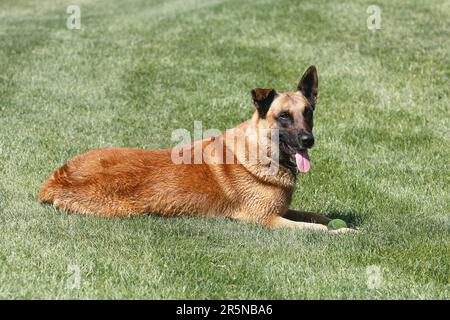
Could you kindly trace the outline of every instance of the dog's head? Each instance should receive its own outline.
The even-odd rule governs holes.
[[[308,149],[314,145],[314,137],[312,132],[313,126],[313,115],[317,99],[318,81],[317,71],[315,66],[310,66],[303,75],[297,87],[297,91],[285,93],[278,93],[273,89],[269,89],[257,88],[251,91],[253,102],[256,107],[259,120],[259,125],[268,129],[279,129],[279,156],[280,164],[289,169],[295,174],[297,169],[301,172],[308,172],[310,169],[310,161],[308,153]]]

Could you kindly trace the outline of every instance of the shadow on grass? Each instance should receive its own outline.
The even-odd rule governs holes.
[[[360,226],[364,219],[364,215],[355,211],[346,211],[348,212],[334,211],[322,212],[319,214],[310,212],[302,211],[298,211],[294,210],[293,212],[287,212],[283,217],[293,221],[316,223],[328,225],[329,219],[341,219],[345,221],[349,227],[356,227]]]
[[[124,220],[142,219],[143,216],[150,217],[156,221],[164,222],[167,221],[172,221],[177,222],[184,221],[183,226],[186,226],[186,222],[190,223],[199,219],[199,221],[207,221],[207,223],[225,221],[233,221],[239,224],[239,221],[224,217],[218,216],[203,217],[189,216],[180,216],[170,217],[149,213],[145,213],[137,215],[133,215],[129,217],[120,217]],[[349,227],[357,227],[361,225],[364,219],[365,214],[359,213],[355,211],[348,211],[344,212],[338,211],[331,211],[319,213],[331,219],[341,219],[345,221]],[[73,215],[73,212],[67,211],[63,209],[56,208],[54,205],[46,203],[42,203],[41,206],[60,214]],[[294,215],[293,216],[285,215],[284,217],[290,220],[326,224],[326,222],[320,221],[308,221],[308,219],[304,219]],[[80,216],[92,216],[89,214],[78,214]],[[106,218],[108,217],[96,216],[100,218]]]

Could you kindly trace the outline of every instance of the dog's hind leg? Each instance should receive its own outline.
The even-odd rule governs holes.
[[[326,225],[333,219],[331,219],[327,217],[326,216],[315,213],[299,211],[289,209],[283,216],[285,218],[294,221],[299,221],[303,222],[316,223]]]

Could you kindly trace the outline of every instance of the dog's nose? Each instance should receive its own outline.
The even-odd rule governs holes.
[[[314,144],[314,137],[312,134],[306,133],[304,133],[300,135],[300,139],[302,146],[302,147],[307,148],[311,148]]]

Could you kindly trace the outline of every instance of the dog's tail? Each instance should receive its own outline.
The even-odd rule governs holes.
[[[39,201],[42,203],[53,203],[58,195],[62,190],[64,185],[68,184],[68,179],[69,175],[68,171],[68,166],[69,165],[65,164],[54,172],[43,184],[39,192]]]

